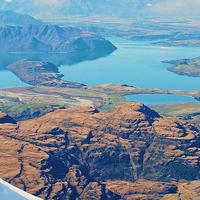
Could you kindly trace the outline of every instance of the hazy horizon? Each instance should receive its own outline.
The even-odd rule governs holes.
[[[18,12],[32,15],[36,17],[47,17],[45,18],[61,17],[79,15],[89,16],[92,15],[102,15],[116,17],[124,18],[131,17],[129,18],[140,17],[158,17],[173,18],[173,17],[181,19],[182,18],[195,18],[199,16],[200,2],[199,0],[142,0],[120,0],[113,2],[113,0],[42,0],[44,1],[36,0],[0,0],[0,10],[10,10]]]

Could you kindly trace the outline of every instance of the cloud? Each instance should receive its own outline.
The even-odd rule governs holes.
[[[67,0],[25,0],[27,1],[21,0],[3,0],[4,2],[9,3],[13,2],[18,3],[32,3],[42,5],[48,5],[46,6],[51,5],[61,5],[63,3],[69,1]]]
[[[5,10],[13,10],[24,13],[30,14],[36,16],[43,16],[52,18],[58,16],[65,16],[72,13],[78,14],[80,13],[87,14],[96,12],[97,14],[100,13],[108,14],[108,10],[110,14],[116,15],[122,13],[120,16],[125,15],[124,13],[127,13],[127,15],[141,14],[146,16],[150,15],[179,16],[190,16],[199,15],[200,5],[200,0],[125,0],[83,0],[85,1],[79,0],[0,0],[0,9]],[[124,2],[129,2],[125,5]]]
[[[151,7],[154,5],[151,3],[147,3],[146,6]]]
[[[195,15],[199,14],[200,6],[200,0],[165,0],[165,1],[155,4],[151,7],[151,11],[159,14],[168,15],[175,15],[173,14],[180,15]]]
[[[36,15],[48,17],[57,16],[62,15],[62,11],[65,6],[66,9],[68,1],[69,0],[28,0],[32,2],[33,13]]]
[[[16,5],[16,9],[20,8],[18,7],[26,8],[28,6],[32,6],[33,4],[34,8],[32,9],[36,8],[43,6],[49,7],[52,6],[60,7],[64,5],[65,3],[65,5],[71,0],[0,0],[0,1],[0,4],[8,3],[14,5]],[[5,2],[3,3],[1,3],[1,2]]]
[[[11,0],[3,0],[7,3],[11,3],[13,1]]]
[[[51,17],[60,15],[62,10],[67,7],[69,1],[72,1],[70,0],[0,0],[0,10],[13,10],[17,12],[29,14],[38,17],[43,16],[47,17]]]
[[[33,3],[36,4],[47,6],[61,6],[64,4],[62,3],[67,3],[67,0],[32,0]]]

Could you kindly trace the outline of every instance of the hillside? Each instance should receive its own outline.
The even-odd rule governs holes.
[[[198,58],[188,59],[184,59],[172,61],[162,61],[165,63],[173,64],[173,66],[167,69],[170,71],[175,73],[179,75],[184,75],[194,77],[200,77],[200,57],[196,57]]]
[[[147,199],[179,199],[184,196],[194,200],[199,198],[199,181],[194,181],[200,179],[199,156],[199,132],[198,128],[186,122],[177,119],[162,117],[152,110],[142,104],[136,103],[130,103],[119,106],[108,112],[100,112],[95,109],[85,107],[70,109],[61,109],[37,119],[19,122],[16,125],[11,122],[6,124],[0,124],[0,140],[2,145],[0,147],[0,165],[1,163],[0,175],[3,179],[16,186],[30,193],[45,199],[95,199],[99,200],[114,199],[136,199],[140,200]]]
[[[42,22],[32,17],[33,16],[17,13],[13,11],[0,11],[0,25],[14,25],[21,26],[33,24],[41,24]]]
[[[80,88],[84,86],[84,85],[77,83],[62,80],[63,75],[59,73],[58,67],[52,63],[46,62],[34,61],[22,60],[8,66],[7,69],[11,71],[16,75],[24,82],[31,85],[55,87],[75,87]]]
[[[90,33],[83,32],[76,28],[66,27],[68,28],[62,28],[58,26],[54,25],[48,25],[42,24],[44,25],[31,25],[22,27],[10,26],[0,26],[0,46],[1,52],[52,52],[75,53],[79,52],[79,57],[83,56],[88,58],[93,57],[97,57],[100,55],[105,55],[114,51],[116,47],[108,41],[101,37]]]

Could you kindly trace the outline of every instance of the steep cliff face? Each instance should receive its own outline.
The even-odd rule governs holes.
[[[41,197],[45,199],[117,199],[160,199],[171,195],[175,196],[179,194],[180,189],[185,183],[189,187],[193,187],[193,192],[198,195],[199,181],[190,183],[196,186],[190,186],[189,181],[200,179],[199,157],[200,153],[199,142],[199,130],[194,126],[182,121],[162,117],[144,105],[137,103],[132,103],[120,106],[109,112],[100,112],[91,108],[67,109],[61,109],[34,120],[24,121],[17,124],[10,123],[4,124],[0,124],[0,139],[1,143],[0,150],[0,177],[9,182],[33,194]],[[188,183],[180,182],[184,178]]]

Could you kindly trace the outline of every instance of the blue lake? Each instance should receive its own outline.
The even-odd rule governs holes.
[[[87,61],[79,63],[75,65],[69,66],[61,66],[60,71],[65,75],[63,79],[80,82],[90,85],[95,85],[112,82],[113,83],[120,83],[127,84],[138,87],[147,88],[175,89],[184,90],[200,90],[200,78],[195,78],[184,76],[177,75],[167,70],[170,65],[161,63],[161,61],[166,60],[170,60],[186,58],[191,58],[195,57],[200,56],[200,47],[172,47],[166,48],[153,45],[146,41],[142,42],[136,42],[115,38],[108,38],[119,48],[114,53],[106,57],[91,61]]]
[[[126,96],[126,99],[129,101],[136,102],[140,102],[147,105],[165,104],[182,103],[189,103],[187,102],[193,103],[197,103],[197,101],[193,98],[188,96],[178,95],[160,94],[138,94],[136,95],[132,95]]]
[[[10,71],[2,70],[0,72],[0,88],[9,88],[16,87],[27,86],[27,84],[23,82],[11,72]]]
[[[97,85],[107,83],[117,83],[126,84],[138,87],[145,88],[175,89],[180,90],[200,90],[200,78],[196,78],[178,75],[168,71],[167,68],[171,65],[162,63],[160,62],[164,60],[173,60],[187,58],[192,58],[200,56],[200,47],[162,47],[151,44],[151,41],[143,41],[135,42],[119,38],[107,38],[119,48],[112,54],[99,59],[81,62],[75,64],[67,59],[70,59],[64,55],[53,54],[44,56],[40,55],[29,55],[29,59],[48,61],[52,62],[60,66],[60,72],[65,75],[63,79],[87,84],[88,85]],[[174,95],[172,100],[172,96],[163,96],[155,95],[141,96],[137,95],[139,100],[142,102],[147,102],[151,101],[150,98],[155,99],[154,102],[158,103],[162,103],[165,98],[166,103],[181,102],[191,102],[191,97],[186,97]],[[15,75],[10,72],[5,70],[0,70],[0,88],[18,87],[28,85],[20,81]],[[8,54],[4,63],[8,63],[13,56],[12,54],[9,58]],[[15,55],[15,57],[22,59],[22,55]],[[60,63],[71,63],[63,65]],[[2,55],[2,59],[6,56]]]

